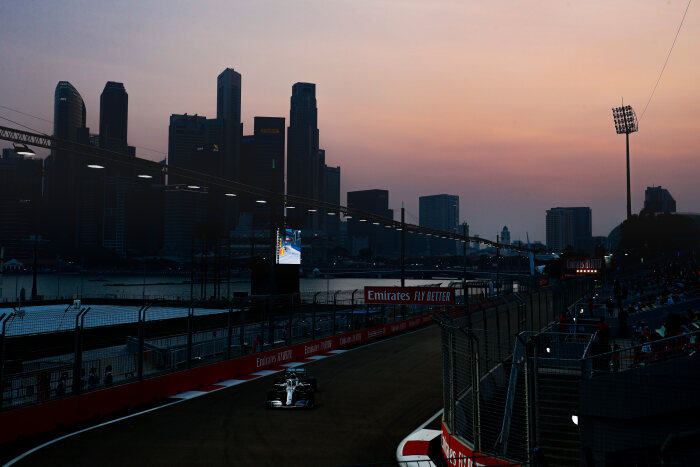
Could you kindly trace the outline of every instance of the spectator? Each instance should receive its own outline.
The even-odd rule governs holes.
[[[67,383],[68,374],[64,372],[61,376],[55,390],[56,396],[59,397],[65,396],[66,393]]]
[[[104,377],[104,384],[107,386],[111,386],[113,383],[112,365],[107,365]]]
[[[97,370],[94,366],[90,370],[88,377],[88,390],[92,390],[96,389],[96,388],[99,383],[99,377],[97,374]]]

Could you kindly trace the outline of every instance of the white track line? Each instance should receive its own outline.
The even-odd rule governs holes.
[[[419,427],[414,430],[411,434],[418,432],[418,431],[423,429],[428,425],[431,423],[444,412],[444,408],[438,411],[438,412],[425,422]]]
[[[79,434],[101,427],[115,423],[173,405],[184,402],[194,397],[201,396],[219,391],[219,389],[207,392],[197,391],[187,391],[201,393],[186,398],[182,397],[183,393],[169,397],[177,400],[166,404],[95,425],[57,438],[40,445],[27,451],[6,463],[1,467],[10,467],[21,460],[39,450],[50,445]],[[334,355],[364,348],[373,345],[409,335],[429,328],[431,326],[427,325],[412,331],[396,335],[350,349],[346,349],[339,353],[334,351]],[[259,377],[246,380],[228,380],[213,384],[229,387],[249,381],[253,381],[270,374],[278,373],[280,371],[262,370],[252,374]],[[330,355],[307,357],[310,359],[317,360],[321,358],[326,358]],[[442,410],[423,425],[420,429],[434,420],[442,411]],[[233,381],[241,381],[237,382],[229,383]]]

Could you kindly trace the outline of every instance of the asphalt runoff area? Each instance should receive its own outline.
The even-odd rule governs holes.
[[[442,408],[442,366],[439,328],[434,324],[417,331],[307,364],[309,374],[318,378],[317,408],[313,410],[266,410],[264,402],[276,376],[272,375],[212,393],[74,436],[39,450],[15,465],[64,465],[91,466],[98,465],[193,466],[246,465],[337,466],[378,462],[395,462],[395,451],[401,440]]]

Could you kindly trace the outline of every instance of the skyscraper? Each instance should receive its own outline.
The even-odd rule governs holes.
[[[293,85],[290,110],[290,125],[288,129],[287,172],[287,194],[318,200],[323,199],[323,177],[325,173],[324,167],[320,160],[326,155],[319,153],[319,132],[317,122],[317,109],[315,91],[315,84],[298,82]],[[318,214],[314,216],[299,208],[295,213],[297,217],[290,220],[298,222],[300,228],[317,230],[320,225]]]
[[[369,248],[373,255],[381,255],[392,254],[397,251],[396,232],[392,229],[387,229],[382,225],[376,225],[369,221],[363,221],[361,215],[354,215],[348,222],[348,234],[350,238],[352,253],[356,255],[364,248]],[[393,220],[393,210],[388,208],[389,190],[371,189],[351,192],[347,192],[347,208],[356,209],[388,218]]]
[[[46,162],[47,178],[46,194],[50,215],[48,221],[49,226],[47,230],[58,251],[68,255],[80,248],[78,206],[80,188],[84,166],[78,159],[76,155],[68,151],[53,150]],[[86,126],[86,109],[83,99],[76,89],[68,81],[60,81],[56,86],[54,98],[54,125],[53,136],[67,141],[88,143],[88,130]]]
[[[654,213],[663,212],[661,213],[672,212],[676,212],[676,202],[668,190],[667,190],[660,186],[656,187],[646,187],[645,194],[644,209],[649,212]]]
[[[241,123],[241,75],[232,68],[227,68],[217,76],[217,118],[220,127],[219,144],[223,157],[221,170],[224,178],[236,181],[239,179]]]
[[[120,152],[126,152],[128,123],[128,95],[125,90],[123,83],[108,81],[100,97],[100,118],[99,129],[100,147]]]
[[[439,194],[440,195],[423,196],[419,198],[419,223],[421,226],[433,228],[455,233],[460,233],[458,224],[459,210],[459,196],[455,195]],[[429,250],[429,254],[435,255],[456,254],[459,245],[454,240],[431,237],[428,242]]]
[[[555,251],[564,251],[567,246],[571,246],[577,250],[588,251],[592,245],[592,222],[591,209],[588,207],[557,207],[546,211],[546,237],[547,247]]]
[[[254,135],[244,135],[241,141],[241,162],[240,167],[242,183],[273,192],[281,194],[285,193],[284,180],[285,163],[284,159],[285,143],[285,119],[280,117],[263,117],[255,116],[254,121]],[[269,224],[271,205],[263,205],[256,203],[254,198],[244,197],[241,201],[241,211],[252,213],[255,217],[254,224],[259,227]],[[282,205],[277,205],[274,217],[279,218],[282,213]]]
[[[509,229],[505,226],[504,226],[501,232],[499,241],[501,244],[508,245],[511,243],[510,238],[510,234]]]
[[[193,181],[180,177],[169,175],[168,184],[165,190],[165,222],[164,249],[171,255],[182,258],[190,257],[192,239],[196,232],[196,223],[207,222],[218,225],[219,233],[223,234],[231,200],[217,187],[188,188],[188,185],[194,186]],[[219,119],[208,119],[204,116],[175,114],[170,116],[168,155],[168,164],[179,167],[212,175],[219,175],[223,156],[218,146],[220,123]]]

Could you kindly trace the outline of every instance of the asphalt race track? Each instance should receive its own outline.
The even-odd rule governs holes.
[[[310,375],[318,378],[317,409],[309,411],[285,410],[266,410],[263,402],[276,376],[269,376],[228,388],[74,436],[39,450],[14,465],[82,465],[210,466],[226,465],[336,466],[395,460],[395,450],[403,438],[442,408],[442,374],[439,327],[432,325],[417,331],[307,364]]]

